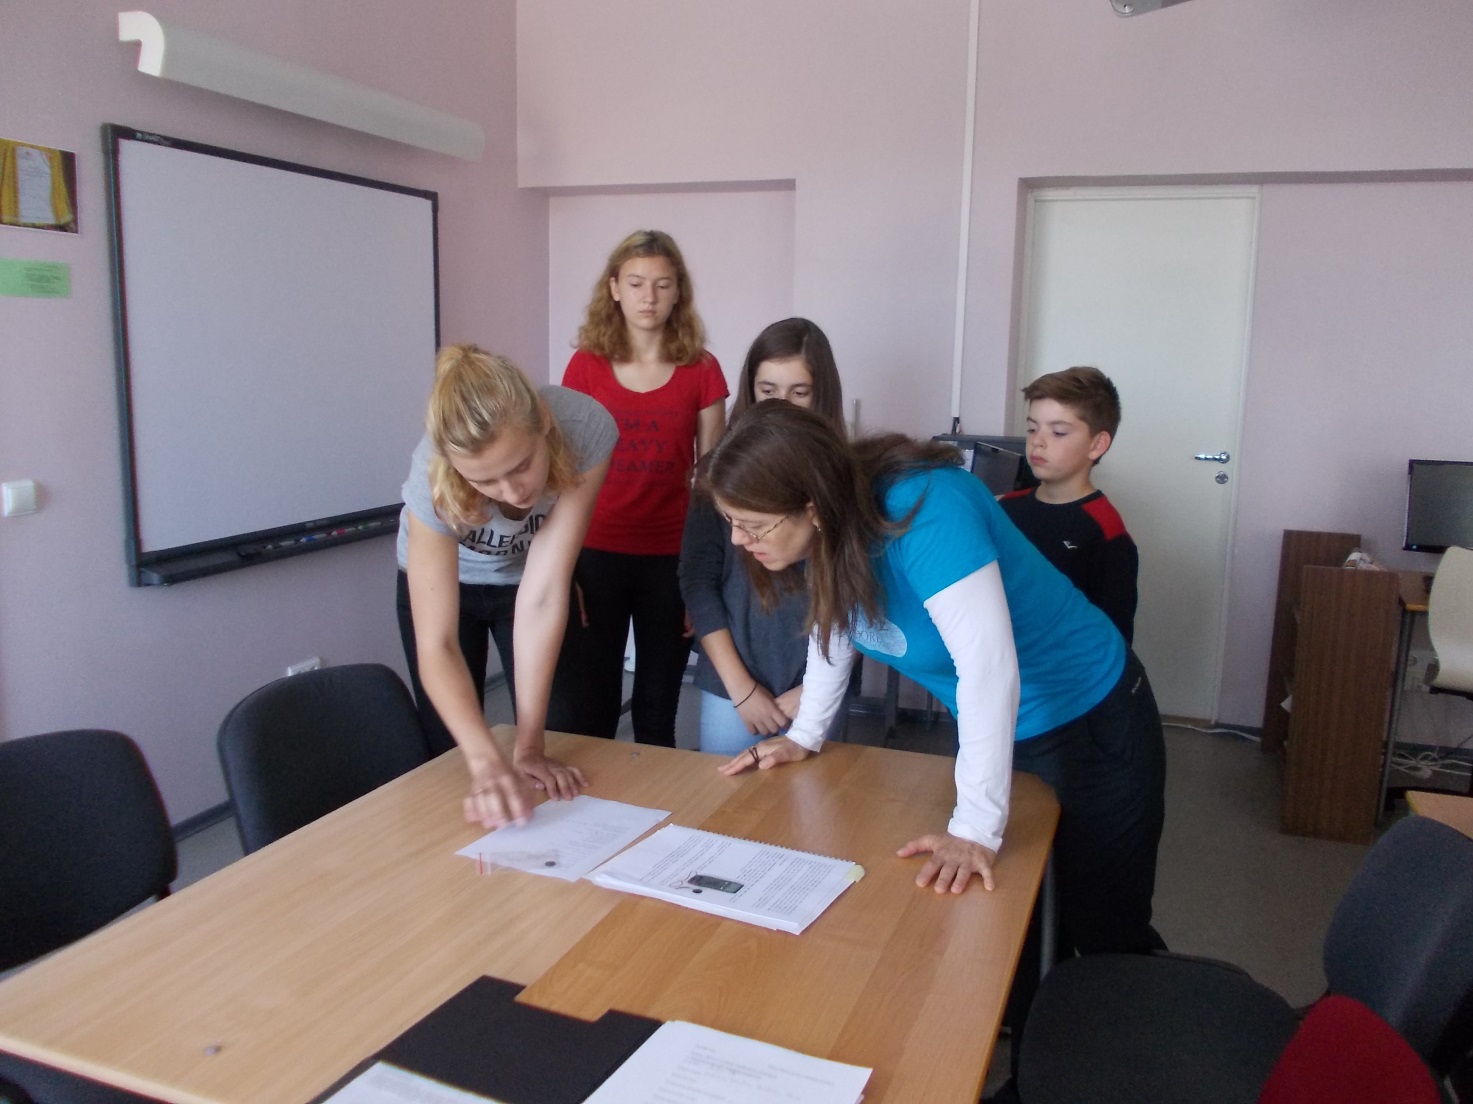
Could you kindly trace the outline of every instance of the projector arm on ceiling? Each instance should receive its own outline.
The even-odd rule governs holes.
[[[1184,2],[1186,0],[1111,0],[1112,7],[1119,16],[1126,17],[1143,14]]]

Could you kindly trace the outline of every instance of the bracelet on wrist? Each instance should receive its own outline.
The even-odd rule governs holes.
[[[738,708],[751,698],[757,689],[759,684],[754,681],[754,685],[747,695],[743,697],[740,701],[735,702],[734,706]]]

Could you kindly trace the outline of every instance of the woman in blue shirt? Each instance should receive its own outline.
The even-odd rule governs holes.
[[[820,749],[827,724],[841,704],[855,650],[895,667],[945,702],[958,720],[957,805],[946,828],[905,843],[898,855],[928,854],[916,884],[959,894],[975,874],[992,889],[993,865],[1003,842],[1012,769],[1037,773],[1054,786],[1062,811],[1054,849],[1059,877],[1062,937],[1078,951],[1148,951],[1164,945],[1150,924],[1156,857],[1164,813],[1164,749],[1160,718],[1144,671],[1113,625],[1010,523],[983,484],[958,467],[949,447],[889,435],[848,444],[825,420],[786,404],[761,404],[737,420],[703,465],[700,484],[732,527],[732,542],[745,550],[758,593],[776,595],[802,563],[809,595],[809,654],[798,716],[786,735],[765,740],[721,768],[727,774],[802,760]]]

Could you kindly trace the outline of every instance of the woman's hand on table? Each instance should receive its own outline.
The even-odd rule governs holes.
[[[919,854],[930,854],[916,879],[916,886],[923,887],[934,883],[936,893],[962,893],[974,874],[979,875],[986,890],[995,889],[994,871],[996,852],[977,843],[946,833],[927,834],[911,841],[897,851],[897,856],[903,858]]]
[[[467,757],[467,764],[471,777],[470,792],[463,802],[463,813],[466,820],[490,829],[498,828],[510,823],[523,824],[531,817],[534,797],[531,786],[523,773],[507,764],[500,755],[473,758]]]
[[[786,763],[797,762],[807,758],[811,753],[800,745],[784,736],[779,736],[759,742],[717,769],[724,775],[733,776],[751,769],[767,770]]]
[[[533,788],[544,791],[554,800],[572,799],[588,786],[586,778],[581,769],[547,757],[541,750],[518,750],[514,754],[514,768]]]

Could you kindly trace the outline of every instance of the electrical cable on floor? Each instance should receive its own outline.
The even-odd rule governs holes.
[[[1473,732],[1458,744],[1435,751],[1425,751],[1417,753],[1397,752],[1392,756],[1392,766],[1397,770],[1412,777],[1426,779],[1437,773],[1466,777],[1473,768],[1455,755],[1473,741]]]
[[[1163,727],[1178,728],[1206,734],[1223,734],[1235,736],[1251,742],[1261,742],[1261,736],[1235,728],[1221,727],[1208,727],[1195,725],[1179,721],[1163,721]]]

